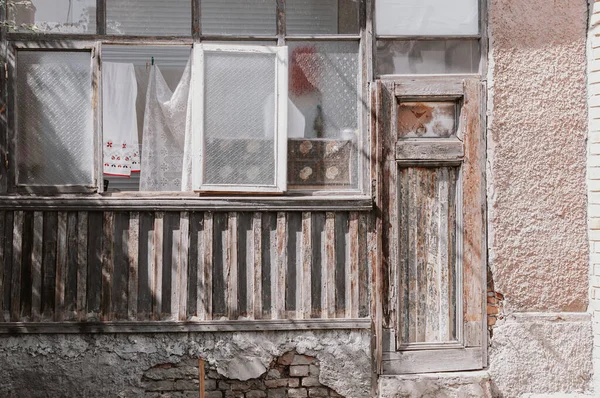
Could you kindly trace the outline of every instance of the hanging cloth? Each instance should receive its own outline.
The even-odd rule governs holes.
[[[137,83],[133,64],[105,62],[103,66],[102,78],[103,111],[103,169],[105,175],[124,176],[129,177],[131,172],[140,172],[140,161],[138,137],[138,129],[136,109],[137,89]]]
[[[158,66],[154,65],[151,68],[147,92],[142,141],[143,145],[142,162],[143,166],[140,177],[140,191],[180,191],[190,189],[187,185],[191,183],[188,176],[191,172],[191,158],[184,160],[184,153],[191,142],[191,106],[187,106],[190,100],[191,68],[191,57],[186,66],[181,79],[174,93],[170,90]]]

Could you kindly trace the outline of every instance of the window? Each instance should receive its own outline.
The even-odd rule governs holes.
[[[51,53],[64,44],[87,42],[92,36],[99,53],[98,103],[97,133],[88,137],[102,143],[86,156],[90,169],[101,169],[85,187],[97,185],[97,190],[118,191],[287,192],[291,194],[313,194],[324,191],[359,195],[368,184],[360,170],[367,164],[364,138],[367,112],[362,99],[366,89],[364,76],[361,72],[366,44],[359,26],[359,2],[355,0],[289,0],[283,5],[274,0],[108,0],[98,3],[103,9],[96,10],[96,1],[80,0],[60,2],[50,9],[44,0],[9,1],[10,37],[18,51],[24,51],[32,39]],[[82,182],[59,173],[53,182],[63,186],[79,186]],[[31,158],[23,158],[16,173],[23,176]],[[16,180],[16,187],[30,186],[25,180]],[[18,57],[14,64],[17,74],[22,65]],[[190,62],[192,46],[197,55]],[[51,130],[56,134],[62,127],[58,125]],[[74,145],[72,140],[60,145]]]

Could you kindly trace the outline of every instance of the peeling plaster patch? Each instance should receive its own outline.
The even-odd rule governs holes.
[[[495,396],[504,397],[517,397],[527,393],[543,394],[556,393],[564,394],[573,393],[588,393],[593,374],[591,357],[593,342],[590,315],[585,313],[557,313],[553,314],[543,313],[522,313],[512,315],[497,323],[491,343],[489,355],[490,360],[489,369]]]
[[[0,397],[17,397],[59,396],[63,397],[104,396],[136,397],[144,393],[140,381],[144,371],[156,365],[167,363],[177,363],[190,358],[205,358],[211,367],[219,369],[219,373],[230,379],[243,378],[259,373],[264,373],[272,361],[286,352],[294,350],[299,353],[317,358],[321,364],[319,381],[347,398],[364,398],[371,395],[370,331],[303,331],[299,332],[224,333],[111,335],[21,335],[16,337],[0,336]],[[250,362],[252,366],[241,368],[232,364],[237,361],[241,364]]]
[[[492,392],[489,374],[485,371],[478,371],[474,372],[462,372],[440,373],[396,376],[381,376],[379,382],[379,398],[400,398],[415,397],[434,398],[438,397],[451,398],[492,398]]]

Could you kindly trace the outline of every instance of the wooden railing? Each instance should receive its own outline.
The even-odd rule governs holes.
[[[374,222],[370,212],[218,212],[62,211],[0,211],[0,313],[5,329],[14,323],[56,324],[61,323],[122,323],[158,324],[162,322],[191,324],[220,321],[355,319],[370,317],[370,271],[368,251],[375,241]]]

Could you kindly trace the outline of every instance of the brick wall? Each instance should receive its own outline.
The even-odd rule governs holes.
[[[258,378],[244,381],[224,378],[212,367],[205,363],[205,398],[336,398],[343,397],[330,388],[321,384],[319,379],[320,371],[320,364],[316,358],[298,354],[292,351],[283,355],[272,362],[268,371]],[[145,396],[149,398],[160,398],[199,397],[199,359],[189,359],[176,364],[172,363],[159,364],[147,370],[144,374],[142,380],[145,390]]]
[[[600,1],[590,0],[590,17],[588,51],[588,87],[589,121],[587,174],[588,194],[588,227],[590,258],[590,303],[589,308],[593,317],[594,339],[594,391],[600,391],[600,36]]]

